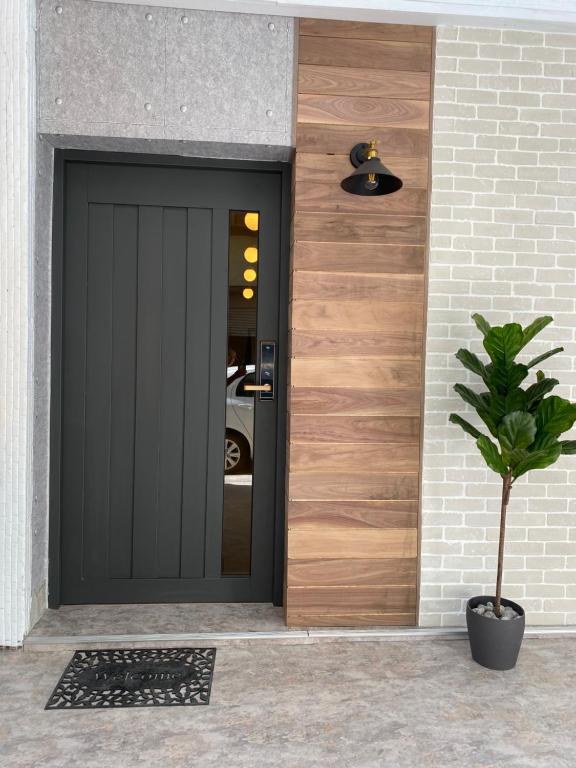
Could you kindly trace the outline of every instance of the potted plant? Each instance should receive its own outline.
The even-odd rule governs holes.
[[[517,480],[531,470],[545,468],[556,462],[561,454],[576,454],[576,441],[558,439],[561,435],[572,427],[576,419],[576,404],[550,393],[559,382],[546,376],[537,366],[549,357],[563,351],[562,347],[555,348],[525,363],[517,362],[516,358],[531,340],[554,319],[547,316],[538,318],[525,328],[515,322],[494,328],[478,313],[472,318],[483,337],[483,345],[490,362],[484,363],[476,354],[461,348],[455,355],[463,366],[481,379],[487,391],[478,393],[464,384],[455,384],[454,389],[466,403],[472,406],[490,434],[485,434],[459,415],[452,412],[449,420],[475,439],[476,445],[488,467],[502,477],[498,560],[495,596],[475,596],[468,601],[466,615],[472,657],[480,664],[491,669],[504,670],[515,666],[524,632],[525,616],[521,606],[501,596],[507,509],[512,489]],[[525,387],[521,386],[527,379],[535,368],[535,379]]]

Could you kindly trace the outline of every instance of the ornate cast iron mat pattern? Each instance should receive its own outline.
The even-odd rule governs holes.
[[[45,709],[108,709],[122,707],[135,707],[205,705],[209,704],[216,648],[173,648],[171,649],[97,650],[76,651],[49,699]]]

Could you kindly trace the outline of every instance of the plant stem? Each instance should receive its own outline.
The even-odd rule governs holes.
[[[495,608],[496,617],[500,618],[501,614],[501,598],[503,567],[506,521],[506,514],[509,501],[512,482],[512,475],[510,472],[502,477],[502,489],[500,519],[500,526],[497,573]]]

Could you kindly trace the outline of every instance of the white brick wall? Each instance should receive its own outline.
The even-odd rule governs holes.
[[[562,381],[556,393],[576,399],[576,35],[444,26],[438,29],[434,113],[431,232],[422,536],[421,625],[462,625],[466,598],[494,590],[500,479],[485,467],[472,439],[447,421],[450,411],[462,412],[466,406],[452,390],[454,382],[472,380],[453,355],[461,345],[482,352],[479,335],[469,316],[479,310],[495,325],[514,320],[525,324],[538,315],[552,314],[556,322],[531,344],[529,352],[537,354],[561,343],[566,351],[543,364],[544,370]],[[529,624],[576,625],[576,457],[565,457],[551,469],[532,472],[515,485],[510,503],[506,553],[505,596],[519,600],[527,610]]]

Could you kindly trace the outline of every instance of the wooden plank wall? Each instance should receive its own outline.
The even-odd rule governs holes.
[[[298,102],[294,197],[286,587],[286,620],[292,626],[412,625],[416,622],[418,565],[422,366],[425,313],[425,277],[428,205],[428,161],[433,28],[304,19],[300,20]],[[346,194],[339,182],[353,170],[347,155],[354,144],[376,138],[383,162],[404,181],[404,188],[391,196],[363,197]]]

